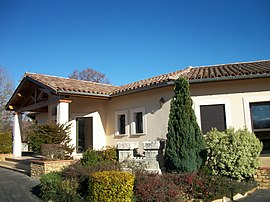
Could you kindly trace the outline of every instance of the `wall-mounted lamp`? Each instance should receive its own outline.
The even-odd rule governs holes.
[[[160,107],[162,107],[165,102],[164,98],[162,96],[159,101]]]
[[[18,92],[17,95],[20,97],[22,97],[22,94]]]

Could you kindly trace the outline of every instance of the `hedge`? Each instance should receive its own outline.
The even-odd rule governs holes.
[[[119,171],[104,171],[102,172],[97,172],[92,174],[89,179],[89,191],[91,198],[90,200],[96,202],[118,201],[132,201],[133,196],[133,192],[134,180],[135,178],[133,174],[127,172]]]

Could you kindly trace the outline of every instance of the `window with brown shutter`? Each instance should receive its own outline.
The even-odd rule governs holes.
[[[216,104],[214,105],[201,105],[200,108],[201,123],[201,127],[203,134],[205,134],[213,128],[217,128],[219,131],[223,131],[226,130],[226,122],[225,105],[223,104]]]

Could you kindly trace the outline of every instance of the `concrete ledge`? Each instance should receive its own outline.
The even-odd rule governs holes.
[[[118,142],[116,146],[116,149],[121,150],[131,150],[135,149],[139,147],[139,142]]]
[[[13,154],[0,154],[0,161],[5,161],[6,158],[12,158],[13,156]]]

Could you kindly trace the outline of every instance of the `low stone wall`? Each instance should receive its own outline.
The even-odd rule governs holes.
[[[270,189],[270,167],[263,167],[259,168],[255,176],[254,175],[256,182],[257,180],[258,185],[257,189]]]
[[[39,179],[41,175],[56,171],[60,171],[65,167],[75,163],[77,161],[75,160],[59,160],[55,161],[37,160],[31,160],[30,165],[31,169],[30,173],[31,177],[38,179]]]
[[[129,163],[133,164],[133,167],[142,167],[147,171],[156,173],[160,173],[163,168],[163,150],[165,146],[165,145],[164,141],[144,141],[143,143],[144,155],[145,156],[139,157],[134,156],[134,150],[138,149],[138,142],[119,142],[116,147],[118,151],[119,162]],[[125,164],[121,164],[124,165],[125,167]]]
[[[13,156],[13,154],[0,154],[0,161],[5,161],[5,158],[12,158]]]

